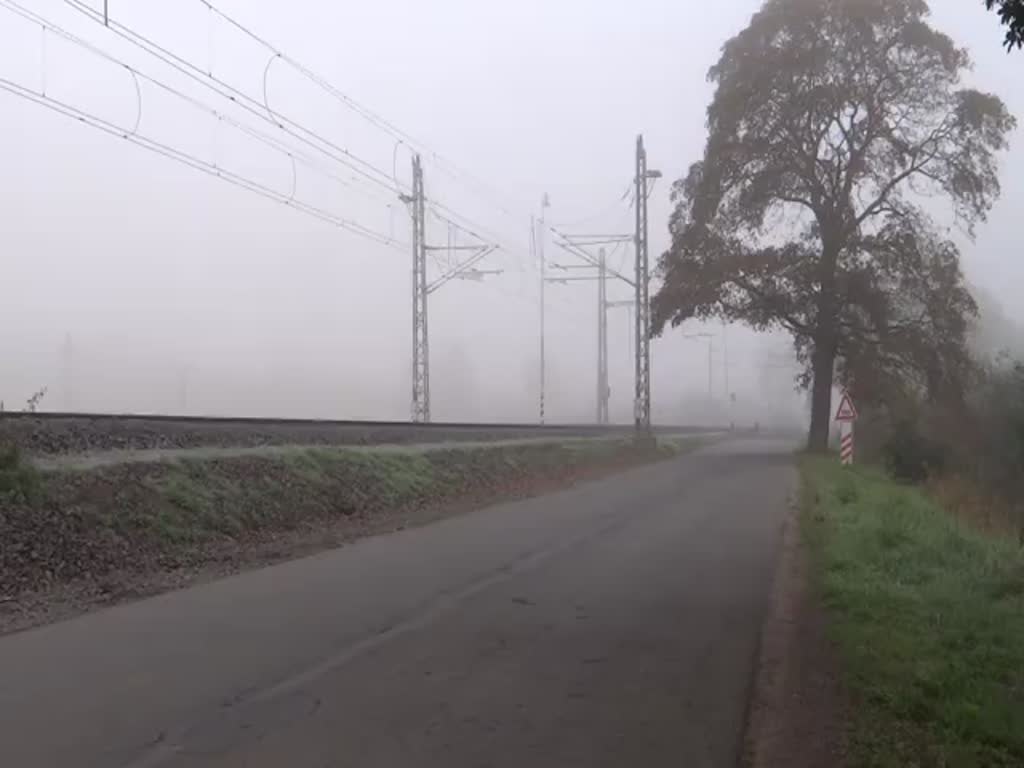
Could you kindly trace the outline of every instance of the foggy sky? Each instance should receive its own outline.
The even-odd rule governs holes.
[[[410,384],[410,261],[409,249],[391,250],[0,92],[0,250],[4,290],[0,319],[0,398],[15,409],[37,388],[48,385],[47,409],[407,419]],[[219,0],[217,4],[352,97],[456,164],[458,170],[424,156],[427,193],[496,235],[503,248],[480,267],[505,271],[480,283],[454,281],[430,297],[434,419],[533,420],[537,412],[538,273],[529,256],[529,223],[546,191],[551,199],[548,220],[570,231],[630,232],[632,215],[621,197],[631,180],[634,136],[644,133],[651,166],[665,173],[651,200],[651,261],[667,247],[668,186],[703,152],[705,110],[712,92],[705,77],[723,42],[745,25],[760,0],[708,4],[691,0],[473,2],[469,0],[376,0],[370,2]],[[129,74],[0,9],[0,76],[130,127],[137,117],[136,89]],[[111,16],[262,100],[267,54],[192,0],[110,0]],[[596,284],[548,285],[548,412],[550,421],[588,421],[594,414]],[[143,84],[139,131],[288,193],[294,179],[287,159],[179,100]],[[408,184],[410,152],[340,103],[276,62],[267,72],[268,99],[274,111],[299,121]],[[968,277],[989,290],[1013,319],[1024,319],[1015,295],[1024,273],[1017,251],[1013,213],[1024,205],[1024,150],[1015,140],[1003,168],[1004,196],[974,243],[962,243]],[[803,399],[792,392],[787,343],[728,329],[728,383],[744,419],[763,403],[764,412],[800,413]],[[1012,78],[1024,61],[1001,50],[1002,32],[980,1],[933,0],[934,23],[973,52],[975,85],[998,93],[1017,116],[1024,116],[1024,88]],[[707,419],[707,345],[672,332],[653,345],[653,401],[656,421]],[[342,186],[298,166],[295,195],[407,243],[410,217],[392,192],[362,183]],[[56,0],[17,1],[122,60],[220,108],[225,103]],[[613,419],[632,419],[632,367],[625,310],[612,310],[609,327]],[[726,390],[722,328],[691,326],[683,332],[715,332],[712,393],[722,403]],[[439,246],[448,240],[446,228],[432,220],[428,239]],[[548,261],[573,262],[548,240]],[[609,287],[609,299],[630,297],[628,285]]]

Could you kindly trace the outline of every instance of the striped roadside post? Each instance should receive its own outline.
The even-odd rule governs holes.
[[[854,454],[854,439],[852,422],[841,422],[840,455],[841,464],[846,465],[852,465]]]
[[[852,465],[854,461],[854,423],[857,418],[857,412],[852,399],[848,391],[844,389],[840,401],[835,418],[840,426],[840,460],[842,465]]]

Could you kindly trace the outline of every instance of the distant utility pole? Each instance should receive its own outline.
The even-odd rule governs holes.
[[[428,308],[425,221],[425,199],[422,166],[419,154],[413,156],[412,167],[413,188],[409,201],[412,209],[412,240],[413,256],[412,279],[413,288],[412,297],[412,382],[411,421],[427,423],[431,420],[430,407]]]
[[[596,390],[597,394],[597,424],[609,424],[609,402],[610,396],[608,364],[607,309],[612,306],[618,306],[622,302],[607,302],[607,280],[609,274],[628,283],[628,279],[618,273],[608,269],[605,249],[601,248],[597,258],[592,257],[584,248],[601,243],[615,242],[622,243],[631,239],[630,235],[585,235],[571,236],[556,232],[560,239],[557,244],[565,250],[581,258],[586,264],[565,265],[555,264],[553,268],[565,271],[581,269],[597,269],[597,274],[575,277],[548,277],[545,282],[566,284],[572,281],[598,281],[598,345]]]
[[[531,243],[533,241],[539,263],[540,284],[539,321],[540,376],[539,387],[539,422],[542,426],[546,420],[545,408],[546,386],[546,341],[545,310],[546,262],[545,251],[546,229],[546,209],[550,207],[549,195],[545,193],[542,199],[539,226],[533,230]]]
[[[431,420],[428,310],[428,297],[453,279],[478,281],[488,275],[500,274],[503,270],[481,270],[476,268],[477,264],[497,248],[493,245],[485,243],[461,246],[453,244],[453,236],[450,232],[446,246],[431,246],[426,243],[426,200],[421,159],[419,155],[415,155],[412,162],[413,185],[411,195],[401,195],[401,200],[409,205],[412,217],[413,278],[412,345],[412,385],[411,416],[412,422],[427,423]],[[469,251],[470,255],[431,281],[427,279],[427,251],[446,251],[450,254],[457,251]]]
[[[598,275],[546,277],[545,282],[563,284],[576,281],[596,281],[598,285],[597,342],[596,412],[596,423],[604,425],[609,423],[609,402],[610,390],[609,385],[608,360],[607,310],[610,305],[607,299],[607,273],[605,248],[600,248],[597,264]],[[553,264],[552,269],[567,271],[593,268],[590,264],[569,265]]]
[[[632,315],[627,313],[626,317],[627,321],[627,334],[626,338],[629,358],[634,358],[634,353],[633,346],[634,338],[632,326]],[[624,308],[632,310],[634,306],[634,300],[630,299],[629,300],[613,301],[607,301],[605,304],[605,309]],[[610,387],[609,389],[609,402],[610,400]]]
[[[648,222],[649,181],[661,177],[660,172],[648,170],[647,156],[642,134],[637,139],[635,165],[635,202],[636,224],[634,237],[635,249],[635,274],[634,283],[636,307],[635,332],[636,336],[635,423],[638,434],[645,435],[651,431],[650,330]]]
[[[637,433],[642,436],[649,435],[651,426],[650,365],[650,325],[648,233],[648,201],[652,180],[662,177],[660,172],[649,170],[642,136],[638,136],[636,148],[634,185],[636,218],[635,231],[631,234],[569,235],[552,229],[558,238],[555,244],[605,273],[634,287],[635,325],[635,382],[634,413]],[[633,241],[635,252],[635,271],[632,279],[601,264],[600,260],[587,251],[587,247]]]
[[[685,334],[682,338],[689,339],[702,339],[707,341],[708,345],[708,355],[707,374],[708,378],[707,385],[707,394],[709,403],[713,401],[713,335],[708,333],[696,333],[692,334]]]
[[[74,376],[74,358],[72,337],[70,333],[66,333],[62,348],[63,398],[63,408],[65,412],[69,412],[73,411],[74,405],[73,384]]]
[[[597,424],[606,426],[609,422],[609,402],[610,396],[608,363],[607,282],[606,250],[602,247],[599,252],[598,299],[598,355],[597,388]]]
[[[730,373],[729,358],[728,335],[728,327],[723,320],[722,329],[723,363],[723,375],[725,394],[727,399],[731,398],[732,394],[730,388]]]
[[[178,381],[178,410],[180,414],[185,415],[188,411],[188,394],[189,384],[190,366],[186,364],[179,368]]]

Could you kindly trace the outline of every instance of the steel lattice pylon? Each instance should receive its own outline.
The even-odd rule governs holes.
[[[649,433],[651,426],[650,343],[649,267],[648,244],[648,177],[647,158],[642,136],[638,136],[636,150],[635,203],[636,220],[635,241],[635,325],[636,357],[634,414],[636,428],[639,433]]]
[[[603,425],[609,424],[609,396],[610,398],[608,361],[607,284],[606,253],[603,248],[599,251],[598,296],[598,360],[597,383],[597,423]]]
[[[413,160],[413,187],[411,199],[413,226],[413,257],[412,282],[413,286],[412,341],[413,366],[412,385],[411,418],[413,422],[430,423],[430,384],[428,316],[427,251],[425,227],[425,199],[421,161],[418,155]]]

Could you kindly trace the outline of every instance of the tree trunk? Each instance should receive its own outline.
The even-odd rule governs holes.
[[[822,453],[828,451],[829,432],[832,416],[832,392],[835,357],[835,346],[829,338],[816,341],[812,359],[813,382],[812,386],[811,421],[808,439],[808,451]]]
[[[822,257],[819,266],[820,291],[817,298],[817,313],[814,337],[814,348],[811,359],[813,379],[812,387],[811,420],[807,447],[810,452],[824,453],[828,451],[829,432],[831,421],[832,389],[838,338],[838,311],[836,291],[836,270],[840,248],[840,239],[837,233],[841,228],[843,222],[822,221]]]

